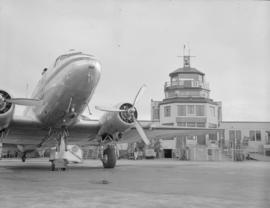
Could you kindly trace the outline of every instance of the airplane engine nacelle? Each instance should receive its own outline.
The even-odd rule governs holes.
[[[103,136],[107,135],[116,136],[116,139],[121,139],[121,132],[122,132],[129,128],[133,126],[134,120],[133,116],[131,114],[126,111],[122,112],[108,112],[103,115],[100,120],[102,126],[98,134],[103,137]],[[132,107],[132,104],[128,103],[121,103],[116,106],[116,108],[122,110],[126,110]],[[136,108],[133,115],[137,119],[138,114]]]
[[[0,131],[8,127],[12,119],[14,112],[14,104],[6,102],[5,100],[8,99],[12,98],[11,97],[8,93],[2,90],[0,90]]]

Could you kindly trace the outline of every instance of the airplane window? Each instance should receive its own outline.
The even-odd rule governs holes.
[[[78,55],[83,53],[82,52],[78,52],[72,51],[70,52],[69,52],[66,54],[61,55],[57,58],[55,62],[54,67],[58,65],[60,61],[64,61],[63,60],[72,56]]]
[[[76,52],[73,50],[71,51],[70,51],[67,53],[59,56],[56,60],[54,64],[54,67],[58,65],[59,63],[67,58],[70,58],[68,57],[79,55],[79,54],[82,55],[94,58],[94,56],[90,54],[86,54],[81,52]]]

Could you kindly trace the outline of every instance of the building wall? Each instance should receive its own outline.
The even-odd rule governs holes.
[[[154,121],[159,121],[160,119],[160,114],[159,105],[160,101],[155,101],[151,99],[151,120]]]
[[[207,116],[207,125],[208,123],[207,127],[212,128],[217,128],[218,126],[218,120],[219,122],[218,115],[218,106],[216,105],[211,104],[207,104],[206,106]]]
[[[245,122],[229,121],[227,122],[225,121],[221,123],[220,128],[225,130],[224,131],[225,145],[228,146],[230,145],[230,139],[233,139],[234,137],[239,138],[241,143],[244,144],[242,143],[248,142],[246,144],[250,150],[250,151],[254,150],[256,152],[262,152],[263,150],[263,145],[268,144],[270,144],[270,139],[268,134],[267,131],[270,131],[270,122]],[[257,134],[254,139],[254,133],[260,133],[260,139],[259,139]],[[250,132],[253,131],[253,133]]]

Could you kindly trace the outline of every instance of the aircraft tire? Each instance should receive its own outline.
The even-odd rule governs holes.
[[[114,146],[110,146],[104,150],[103,154],[103,158],[102,163],[103,161],[103,167],[106,168],[113,168],[115,167],[117,158],[116,157],[116,152]]]

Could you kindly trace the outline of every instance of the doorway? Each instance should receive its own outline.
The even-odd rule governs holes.
[[[164,149],[164,158],[172,158],[172,149]]]

